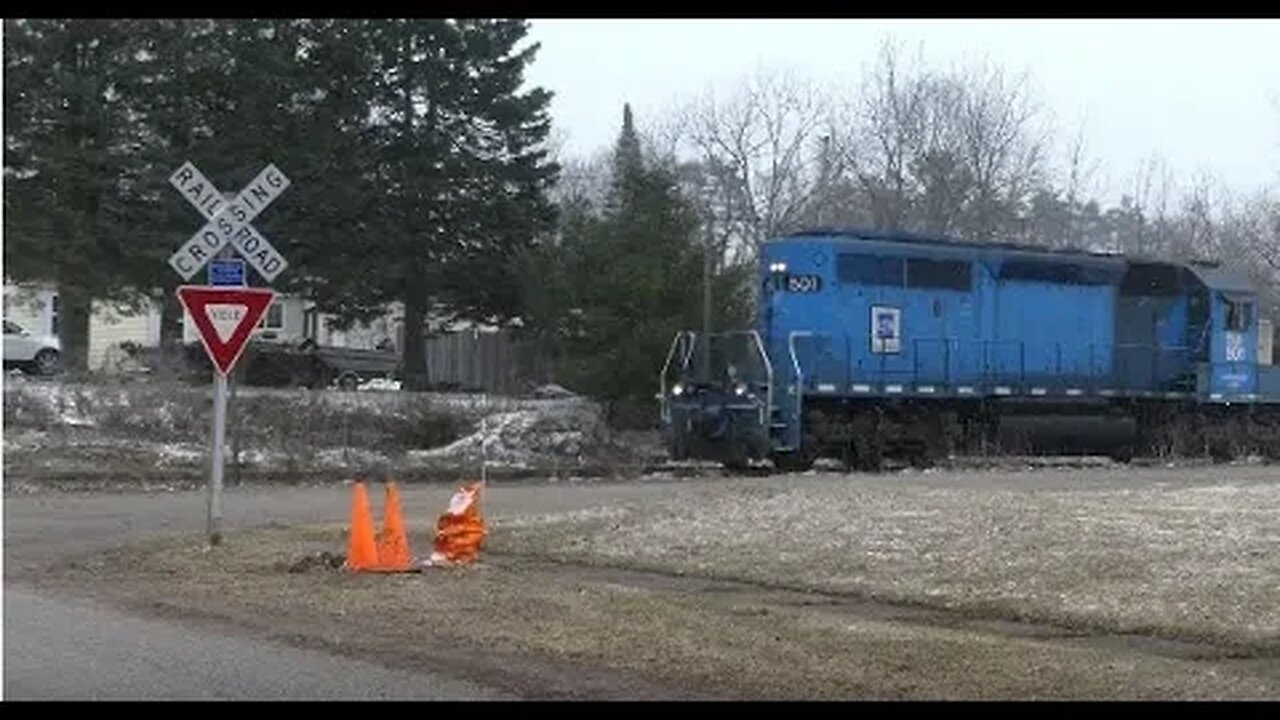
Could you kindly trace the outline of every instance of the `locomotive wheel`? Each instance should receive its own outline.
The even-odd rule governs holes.
[[[816,458],[802,452],[792,452],[790,453],[781,453],[775,454],[772,458],[774,464],[777,469],[783,472],[802,472],[811,469]]]
[[[1109,454],[1110,459],[1121,464],[1129,464],[1133,460],[1134,454],[1134,448],[1130,445],[1125,445],[1113,449]]]
[[[927,443],[921,443],[914,447],[909,451],[908,460],[911,466],[915,469],[926,469],[934,467],[937,463],[937,456]]]
[[[861,439],[853,441],[852,465],[855,470],[860,472],[877,473],[883,469],[883,449],[877,441]]]
[[[807,434],[802,437],[801,446],[798,451],[787,453],[775,453],[771,458],[776,468],[783,472],[802,472],[811,469],[817,458],[817,440],[811,435]]]
[[[864,455],[859,455],[856,460],[855,467],[859,472],[874,473],[880,473],[883,469],[883,456],[877,452]]]
[[[1236,459],[1236,454],[1235,449],[1230,441],[1224,439],[1220,439],[1211,443],[1209,451],[1210,458],[1217,463],[1228,463]]]

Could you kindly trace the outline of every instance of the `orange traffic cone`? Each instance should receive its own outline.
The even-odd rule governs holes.
[[[366,489],[363,482],[357,481],[354,486],[351,508],[351,518],[346,561],[344,567],[351,571],[373,570],[378,566],[378,555]]]
[[[409,545],[402,517],[398,493],[394,483],[387,482],[383,529],[377,544],[377,553],[378,569],[385,571],[406,571],[410,569],[412,561]]]

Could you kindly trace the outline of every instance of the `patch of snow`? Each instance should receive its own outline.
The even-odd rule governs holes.
[[[314,463],[322,468],[339,469],[355,466],[362,466],[379,465],[388,463],[388,457],[384,454],[360,448],[327,448],[316,453],[313,457]]]
[[[548,389],[548,397],[519,399],[487,394],[455,393],[360,392],[249,387],[237,389],[235,417],[253,430],[241,438],[241,464],[256,467],[336,468],[374,464],[428,467],[463,464],[479,468],[483,457],[491,467],[523,468],[552,465],[569,469],[606,457],[604,452],[632,447],[606,432],[597,404]],[[81,455],[79,447],[129,446],[131,460],[163,466],[187,466],[207,460],[211,388],[167,381],[102,384],[21,381],[6,384],[5,449],[11,452]],[[427,450],[409,449],[426,418],[449,417],[471,423],[476,431],[444,447]]]
[[[32,449],[38,449],[49,444],[49,435],[48,431],[29,429],[19,430],[6,429],[0,438],[3,443],[4,452],[13,452]]]
[[[482,418],[478,431],[443,447],[409,452],[410,457],[418,460],[446,458],[474,462],[486,461],[500,466],[525,466],[536,461],[551,458],[581,462],[597,448],[601,426],[600,418],[583,404],[548,404],[541,408],[502,412]]]
[[[162,466],[199,464],[205,461],[209,450],[205,448],[198,448],[188,444],[161,444],[156,447],[158,458],[157,464]]]
[[[292,456],[288,453],[278,451],[258,449],[241,450],[240,459],[242,464],[262,468],[277,468],[287,465]]]
[[[576,394],[557,384],[553,383],[536,387],[531,394],[536,398],[541,398],[560,399],[577,397]]]

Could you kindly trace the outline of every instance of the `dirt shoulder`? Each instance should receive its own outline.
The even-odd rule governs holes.
[[[237,533],[219,551],[207,552],[199,538],[150,540],[59,566],[41,576],[41,586],[93,591],[151,613],[234,624],[284,640],[397,665],[444,671],[528,697],[560,698],[695,697],[774,699],[1280,698],[1280,674],[1275,657],[1205,645],[1159,647],[1044,625],[957,622],[953,614],[922,615],[908,608],[855,602],[833,594],[774,589],[750,583],[550,561],[517,547],[528,539],[497,526],[488,552],[477,566],[398,576],[351,575],[316,564],[297,566],[298,559],[343,549],[342,527],[281,527]],[[426,528],[410,528],[416,538],[424,537]]]

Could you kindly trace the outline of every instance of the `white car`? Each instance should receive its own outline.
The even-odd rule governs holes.
[[[19,325],[6,319],[3,324],[4,335],[3,340],[3,361],[5,369],[17,368],[29,374],[52,375],[58,372],[61,358],[61,347],[59,339],[54,336],[33,336]]]

